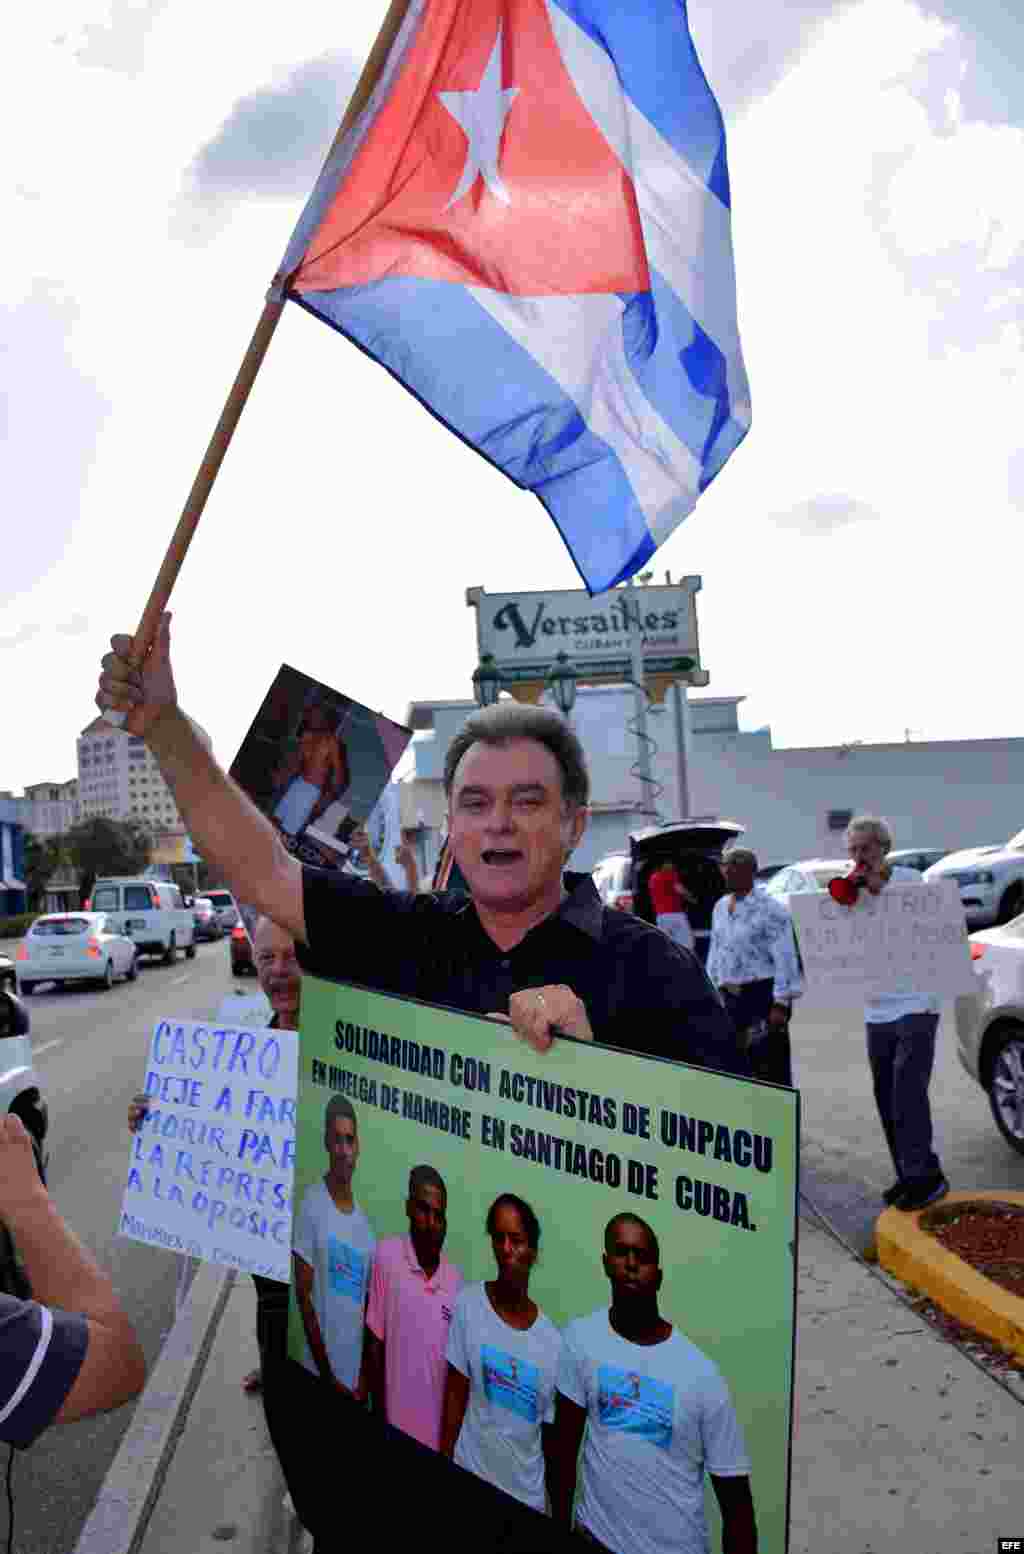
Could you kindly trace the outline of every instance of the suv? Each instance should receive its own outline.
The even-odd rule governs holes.
[[[242,921],[237,904],[231,892],[224,888],[214,888],[203,891],[204,898],[211,902],[215,910],[218,924],[222,932],[232,930]]]
[[[685,884],[697,896],[697,903],[687,912],[694,937],[694,950],[703,965],[706,961],[710,943],[711,915],[715,904],[726,891],[720,863],[724,850],[744,834],[745,826],[713,815],[665,823],[630,835],[634,903],[632,911],[653,925],[656,921],[647,881],[661,859],[669,858],[677,868]]]
[[[196,952],[194,921],[191,909],[185,907],[180,889],[172,883],[142,878],[100,878],[95,881],[86,910],[105,913],[110,931],[123,934],[134,941],[139,955],[159,956],[167,964],[174,964],[179,949],[184,949],[187,958],[194,958]]]
[[[1024,912],[1024,831],[1019,831],[1003,845],[970,848],[949,854],[926,870],[925,879],[950,878],[957,883],[968,926],[974,928],[1006,924]]]

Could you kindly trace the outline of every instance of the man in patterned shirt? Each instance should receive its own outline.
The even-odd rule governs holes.
[[[755,854],[747,848],[733,848],[724,857],[722,868],[728,892],[714,905],[707,973],[720,992],[742,1040],[749,1044],[753,1077],[790,1086],[792,1077],[789,1025],[793,1000],[801,995],[804,986],[791,919],[786,908],[755,883],[758,864]],[[753,1041],[755,1032],[763,1033]]]

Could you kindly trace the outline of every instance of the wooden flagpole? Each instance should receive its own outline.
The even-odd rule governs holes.
[[[154,640],[161,615],[165,609],[237,425],[284,308],[284,298],[277,300],[268,299],[220,416],[161,565],[132,642],[131,661],[137,666],[141,665]],[[391,0],[382,28],[372,48],[328,154],[328,162],[337,145],[368,102],[412,0]],[[117,714],[105,714],[111,722]]]

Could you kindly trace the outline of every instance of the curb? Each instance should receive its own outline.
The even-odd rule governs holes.
[[[970,1267],[961,1258],[945,1249],[923,1226],[935,1209],[909,1213],[889,1208],[878,1217],[876,1235],[879,1260],[887,1272],[930,1297],[940,1308],[1024,1359],[1024,1298],[1014,1295]],[[1024,1192],[983,1190],[950,1194],[941,1200],[942,1209],[980,1202],[1007,1204],[1024,1209]]]
[[[186,1303],[167,1337],[89,1517],[83,1527],[73,1554],[137,1554],[182,1432],[235,1278],[235,1271],[204,1263],[194,1278]]]

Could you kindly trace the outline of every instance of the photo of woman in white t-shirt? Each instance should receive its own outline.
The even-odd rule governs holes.
[[[538,1511],[548,1511],[546,1437],[554,1416],[554,1396],[562,1341],[559,1331],[529,1296],[529,1279],[539,1251],[540,1225],[530,1205],[513,1194],[501,1194],[492,1204],[485,1221],[497,1268],[496,1279],[465,1286],[456,1300],[448,1341],[448,1368],[442,1420],[441,1451],[460,1465]]]

